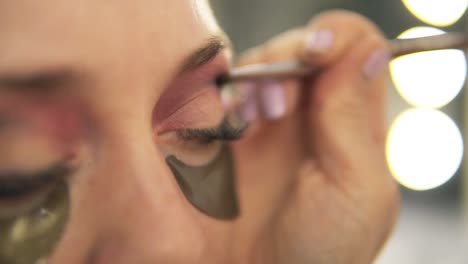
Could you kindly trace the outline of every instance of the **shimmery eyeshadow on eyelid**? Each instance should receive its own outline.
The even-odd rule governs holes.
[[[221,102],[217,102],[217,98],[219,98],[218,91],[214,89],[207,89],[199,93],[193,98],[180,105],[175,111],[162,120],[157,120],[159,121],[156,125],[158,133],[162,133],[179,129],[188,128],[203,128],[216,126],[224,117],[224,113],[220,110]]]
[[[158,100],[158,101],[154,114],[154,121],[158,123],[162,122],[172,114],[185,105],[185,104],[205,90],[211,89],[216,90],[216,77],[228,70],[229,64],[226,56],[221,54],[209,64],[194,72],[190,72],[182,76],[169,87],[167,89]]]
[[[63,142],[68,142],[73,140],[80,136],[82,132],[83,124],[80,124],[78,113],[72,110],[58,112],[58,108],[56,113],[52,113],[48,123],[46,121],[44,124],[49,126],[50,131],[55,137],[59,139]]]
[[[38,133],[43,133],[46,137],[51,139],[51,143],[55,144],[59,147],[71,145],[69,143],[78,138],[83,133],[83,118],[79,117],[85,113],[78,108],[78,107],[68,103],[37,103],[30,102],[22,104],[22,107],[17,107],[18,104],[12,104],[11,107],[5,107],[2,113],[13,120],[17,119],[20,123],[24,122],[25,125],[30,126],[34,129],[37,129]]]

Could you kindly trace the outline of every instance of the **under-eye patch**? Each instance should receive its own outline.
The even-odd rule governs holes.
[[[226,143],[222,148],[217,158],[207,165],[199,167],[188,166],[173,156],[166,157],[166,160],[186,198],[197,208],[202,212],[214,218],[228,220],[236,218],[239,214],[239,210],[235,185],[235,179],[234,162],[232,153]]]
[[[0,217],[0,263],[5,264],[36,264],[42,258],[50,255],[56,246],[62,235],[68,219],[69,203],[69,194],[68,189],[65,183],[61,183],[56,186],[51,186],[52,192],[39,199],[37,207],[29,208],[25,209],[26,213],[22,212],[18,214],[11,212],[11,218],[5,214]],[[14,190],[12,186],[10,193]],[[5,208],[0,211],[6,210]]]

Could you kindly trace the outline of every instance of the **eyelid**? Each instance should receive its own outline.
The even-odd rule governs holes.
[[[176,112],[186,103],[195,97],[210,90],[214,93],[220,93],[216,82],[217,78],[228,71],[230,63],[223,51],[217,57],[207,64],[198,69],[182,74],[175,79],[160,96],[154,110],[154,122],[159,125],[165,122],[172,114]]]

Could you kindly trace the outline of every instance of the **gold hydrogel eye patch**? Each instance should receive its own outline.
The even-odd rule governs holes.
[[[186,198],[198,209],[202,212],[212,217],[219,219],[228,220],[236,218],[239,214],[239,210],[235,185],[235,178],[234,163],[231,151],[227,145],[224,145],[219,154],[213,161],[206,165],[198,167],[188,166],[173,156],[169,156],[166,160]]]
[[[6,217],[0,219],[0,263],[5,264],[35,264],[38,260],[51,254],[60,239],[66,224],[68,218],[69,202],[69,193],[66,183],[59,183],[51,192],[40,206],[22,215],[15,216],[10,218]]]

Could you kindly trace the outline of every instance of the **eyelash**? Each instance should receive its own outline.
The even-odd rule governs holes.
[[[229,78],[227,73],[223,73],[223,74],[218,75],[214,80],[215,85],[220,89],[222,89],[224,85],[226,85],[228,82]]]
[[[220,126],[216,128],[200,129],[188,129],[180,130],[176,132],[178,137],[183,140],[188,141],[194,141],[203,145],[207,145],[212,143],[216,141],[232,141],[240,139],[245,131],[247,127],[244,126],[237,128],[231,125],[228,121],[224,121]]]
[[[203,145],[208,145],[216,141],[232,141],[240,139],[244,133],[247,128],[247,125],[243,125],[239,127],[233,126],[226,118],[221,125],[216,128],[200,129],[186,129],[180,130],[176,132],[178,137],[183,140],[188,141],[194,141]],[[227,84],[229,78],[227,73],[223,73],[216,76],[213,80],[213,84],[220,90]]]
[[[72,172],[72,168],[68,166],[65,162],[62,161],[44,170],[30,174],[15,172],[8,172],[0,173],[0,200],[5,201],[13,201],[32,194],[44,187],[48,186],[57,182]]]

